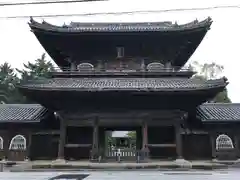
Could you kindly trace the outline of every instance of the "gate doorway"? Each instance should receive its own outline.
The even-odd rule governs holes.
[[[135,159],[136,153],[136,131],[105,131],[105,145],[106,143],[105,152],[105,156],[106,158],[115,159],[117,155],[120,155],[121,159],[128,160]]]

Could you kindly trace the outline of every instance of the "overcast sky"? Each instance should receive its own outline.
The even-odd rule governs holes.
[[[123,15],[108,15],[88,16],[57,18],[41,18],[36,20],[42,21],[44,19],[51,23],[59,25],[72,21],[89,22],[98,22],[102,21],[107,22],[122,22],[171,21],[181,23],[185,23],[197,19],[202,20],[209,16],[213,19],[212,27],[197,50],[189,61],[197,61],[201,63],[210,62],[215,62],[224,66],[224,74],[229,80],[230,84],[228,85],[229,95],[233,102],[240,102],[240,84],[238,79],[240,70],[240,55],[239,51],[240,33],[240,9],[220,9],[200,11],[186,11],[178,12],[158,13]],[[94,2],[67,4],[39,5],[17,6],[0,7],[0,17],[10,16],[14,16],[54,14],[69,14],[109,12],[136,11],[143,10],[156,10],[180,8],[193,8],[228,5],[240,5],[239,0],[191,0],[167,0],[163,1],[157,0],[111,0],[103,2]],[[27,23],[30,19],[6,19],[0,18],[0,45],[1,55],[0,64],[5,61],[9,62],[12,66],[17,68],[22,67],[22,64],[40,57],[44,50],[33,34],[31,33]],[[14,0],[2,0],[5,2],[11,2]]]

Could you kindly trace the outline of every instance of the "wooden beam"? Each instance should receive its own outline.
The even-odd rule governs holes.
[[[162,148],[166,148],[171,147],[176,148],[176,144],[148,144],[148,147],[153,147]]]
[[[32,135],[59,135],[60,134],[60,130],[44,130],[46,131],[41,131],[32,133]]]
[[[142,119],[118,119],[112,118],[110,119],[99,119],[99,126],[112,127],[112,126],[116,127],[127,126],[125,127],[137,126],[141,126],[142,124]],[[151,120],[150,118],[147,122],[149,127],[154,126],[171,126],[175,124],[179,120],[175,119],[155,120]],[[81,127],[88,126],[93,126],[94,123],[93,120],[89,119],[90,120],[80,120],[82,119],[75,120],[69,119],[71,120],[67,120],[67,126]]]
[[[93,145],[91,144],[66,144],[65,147],[69,148],[73,148],[86,147],[90,147]]]
[[[85,111],[79,112],[67,112],[63,113],[64,119],[78,120],[95,119],[93,118],[98,117],[101,119],[117,119],[121,120],[126,119],[142,119],[146,117],[147,116],[152,117],[150,118],[158,120],[171,119],[179,119],[184,116],[185,112],[177,110],[172,110],[166,111],[161,110],[157,111],[157,110],[152,111],[133,110],[129,111],[124,111],[106,112],[102,111],[96,112],[83,112]]]

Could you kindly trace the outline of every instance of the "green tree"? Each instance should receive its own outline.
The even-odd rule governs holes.
[[[54,68],[53,64],[50,61],[46,60],[46,56],[45,53],[43,53],[40,58],[36,59],[33,63],[31,62],[26,63],[28,64],[24,64],[24,68],[22,69],[16,69],[20,76],[20,82],[23,83],[30,80],[34,80],[42,78],[48,78],[50,75],[50,71],[51,73],[54,69]],[[31,103],[33,102],[26,98],[28,97],[26,97],[22,96],[22,102],[27,103]]]
[[[11,67],[11,65],[7,63],[3,63],[0,67],[0,103],[31,103],[31,101],[30,101],[19,92],[17,88],[17,84],[21,81],[33,80],[36,79],[41,78],[45,78],[49,77],[50,73],[48,73],[54,70],[53,64],[49,61],[46,60],[46,58],[45,54],[41,54],[43,55],[32,63],[30,61],[26,64],[24,64],[24,68],[22,69],[16,69],[20,76],[20,79],[15,72],[15,69]]]
[[[0,103],[17,103],[20,101],[21,97],[18,92],[16,88],[17,83],[19,82],[19,78],[16,75],[13,68],[12,69],[11,65],[6,62],[1,65],[0,66]]]
[[[21,80],[22,81],[34,80],[37,79],[42,78],[46,78],[50,76],[50,72],[54,71],[54,67],[52,63],[50,61],[46,60],[46,56],[44,52],[41,57],[35,60],[34,63],[29,62],[26,64],[24,64],[24,70],[16,69],[19,74],[20,72]]]
[[[214,63],[209,63],[211,64],[206,63],[204,64],[200,64],[197,62],[193,62],[193,63],[189,65],[189,69],[190,68],[197,72],[197,73],[194,77],[194,78],[203,79],[215,79],[221,77],[224,69],[224,67],[218,64]],[[216,102],[227,103],[231,102],[230,98],[228,96],[228,92],[226,88],[222,91],[223,92],[218,93],[214,99],[213,98],[212,102]]]
[[[136,138],[136,131],[130,131],[127,133],[127,137],[129,137],[131,139],[135,140]]]

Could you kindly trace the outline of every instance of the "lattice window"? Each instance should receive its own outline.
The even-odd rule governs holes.
[[[0,150],[3,150],[3,146],[4,142],[3,138],[0,136]]]
[[[78,70],[81,71],[90,71],[94,70],[94,66],[92,64],[88,63],[82,63],[78,65]]]
[[[26,138],[24,136],[20,135],[15,135],[17,136],[13,137],[10,143],[9,149],[12,150],[26,150]]]
[[[228,135],[222,134],[218,136],[216,140],[216,150],[221,150],[232,149],[234,148],[232,140]]]
[[[147,65],[147,70],[150,71],[159,71],[163,69],[164,69],[164,65],[160,63],[156,62],[154,62]]]

